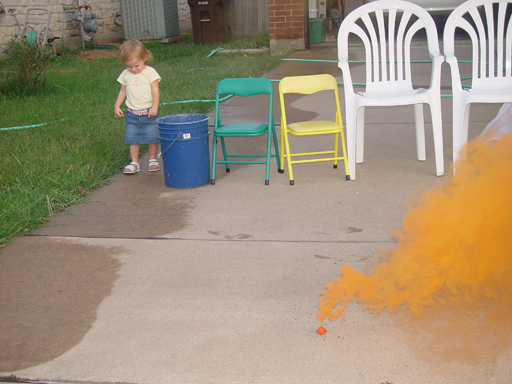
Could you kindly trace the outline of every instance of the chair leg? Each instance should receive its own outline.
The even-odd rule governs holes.
[[[356,123],[356,163],[363,163],[364,159],[364,141],[365,119],[365,107],[361,107],[357,112]]]
[[[228,161],[228,158],[225,145],[224,137],[221,137],[221,144],[223,153],[224,161]],[[230,172],[229,165],[230,164],[225,163],[226,172]]]
[[[265,185],[269,185],[269,173],[270,168],[271,148],[271,143],[272,137],[271,139],[271,134],[270,129],[267,133],[267,145],[266,164],[266,172]]]
[[[431,104],[432,116],[432,124],[434,143],[435,156],[436,168],[436,175],[440,176],[444,175],[444,151],[443,147],[442,124],[441,105],[440,100],[438,104],[437,102]]]
[[[214,135],[213,139],[212,154],[212,162],[211,179],[211,183],[212,185],[215,184],[215,179],[216,161],[217,143],[217,139],[219,139]]]
[[[424,121],[423,104],[414,104],[415,124],[416,136],[417,158],[420,161],[425,161],[426,159],[425,138]],[[434,119],[434,113],[431,104],[430,106],[432,113]]]
[[[462,148],[466,141],[467,143],[468,131],[468,127],[470,111],[470,104],[464,105],[464,101],[457,99],[454,96],[453,103],[453,164],[456,165],[460,158],[464,158],[466,153],[462,153]]]
[[[272,132],[274,147],[276,158],[277,166],[279,173],[281,170],[281,162],[280,158],[279,145],[278,146],[276,131],[275,126],[272,127]],[[284,169],[282,170],[283,172],[281,173],[284,173]]]
[[[338,156],[338,135],[336,134],[334,134],[334,154],[335,156],[333,157],[337,158]],[[337,169],[337,159],[335,159],[333,164],[333,168],[336,169]]]
[[[280,145],[280,161],[278,173],[284,173],[284,155],[285,151],[284,146],[285,145],[284,132],[285,126],[284,128],[282,123],[281,122],[280,134],[281,138]]]
[[[292,160],[290,153],[290,149],[288,137],[288,133],[285,131],[284,135],[284,139],[285,145],[286,150],[287,164],[289,175],[290,185],[294,185],[293,175],[292,166],[291,162]]]
[[[344,132],[342,132],[344,131],[340,132],[340,140],[342,148],[343,158],[344,156],[343,164],[344,162],[344,168],[346,176],[346,180],[350,180],[350,176],[348,164],[348,160],[347,156],[346,145],[345,141]]]
[[[349,174],[351,180],[355,180],[356,176],[356,141],[357,119],[358,112],[356,110],[356,106],[351,104],[352,103],[347,103],[346,114],[346,124],[345,124],[347,135],[347,154]]]
[[[463,123],[461,131],[461,142],[459,154],[464,160],[466,156],[465,144],[466,144],[468,140],[468,136],[469,124],[470,114],[471,104],[466,104],[465,108],[464,109],[464,116]]]

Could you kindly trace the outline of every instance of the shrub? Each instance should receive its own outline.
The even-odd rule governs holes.
[[[39,88],[44,87],[46,76],[46,69],[50,66],[53,59],[53,54],[51,48],[47,46],[39,46],[36,44],[30,44],[24,39],[13,39],[8,42],[4,53],[8,56],[2,62],[3,81],[0,85],[0,91],[7,93],[23,94],[32,93]]]

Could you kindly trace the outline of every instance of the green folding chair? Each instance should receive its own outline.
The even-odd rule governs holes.
[[[211,185],[215,184],[215,170],[217,164],[225,164],[226,172],[230,171],[229,164],[266,164],[266,173],[265,184],[269,185],[269,177],[270,161],[271,157],[276,158],[278,170],[280,167],[280,159],[276,133],[272,110],[273,102],[273,86],[271,81],[266,78],[249,78],[231,79],[222,79],[218,84],[216,94],[213,139]],[[234,95],[243,97],[247,97],[262,94],[268,94],[268,120],[264,122],[255,122],[233,123],[223,125],[219,113],[219,107],[221,95]],[[225,137],[253,137],[265,135],[267,133],[267,149],[265,154],[228,154],[226,150]],[[220,138],[223,155],[223,160],[216,160],[217,150],[217,139]],[[271,136],[273,138],[275,154],[271,154]],[[264,160],[248,160],[252,158],[264,158]]]

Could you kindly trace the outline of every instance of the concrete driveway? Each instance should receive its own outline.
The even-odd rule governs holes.
[[[189,189],[173,189],[165,186],[163,172],[147,173],[147,158],[142,158],[142,173],[132,176],[120,175],[90,196],[88,202],[56,215],[50,224],[4,248],[0,255],[0,375],[50,382],[125,383],[287,383],[402,384],[507,383],[512,381],[511,348],[491,362],[447,361],[413,337],[401,317],[385,313],[374,315],[365,312],[356,304],[348,305],[345,324],[326,322],[327,333],[321,336],[316,333],[319,294],[346,263],[367,274],[380,261],[382,252],[395,246],[392,231],[400,229],[409,202],[418,193],[451,177],[451,99],[443,98],[444,143],[446,170],[444,177],[435,177],[432,134],[426,109],[427,162],[416,161],[413,107],[367,109],[365,163],[357,165],[357,180],[346,181],[342,166],[335,170],[329,162],[294,165],[295,185],[290,187],[287,173],[279,174],[273,165],[269,185],[265,186],[263,165],[233,165],[229,174],[218,167],[216,184]],[[330,73],[342,81],[336,63],[286,61],[264,76],[276,80],[292,75]],[[333,111],[324,98],[298,98],[290,106],[302,117],[316,119]],[[469,135],[477,135],[496,114],[499,104],[474,107]],[[253,105],[237,97],[223,102],[223,110],[239,120],[247,119]],[[337,60],[335,46],[324,46],[319,49],[293,53],[293,59]],[[265,140],[255,139],[246,144],[232,139],[230,145],[261,151]],[[443,68],[443,94],[450,91],[448,67]],[[300,150],[312,144],[298,138],[291,143]],[[280,121],[276,82],[275,119]],[[319,139],[313,145],[324,145],[327,139]],[[361,53],[354,47],[354,59]]]

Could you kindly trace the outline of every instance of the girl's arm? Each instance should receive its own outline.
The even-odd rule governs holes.
[[[151,92],[153,100],[153,104],[149,111],[148,115],[149,117],[156,116],[158,112],[159,103],[160,99],[159,84],[159,82],[160,81],[156,80],[151,83]]]
[[[121,85],[120,91],[116,99],[115,105],[114,107],[115,117],[118,118],[122,118],[124,115],[123,111],[121,110],[121,106],[124,101],[126,98],[126,87],[125,85]]]

